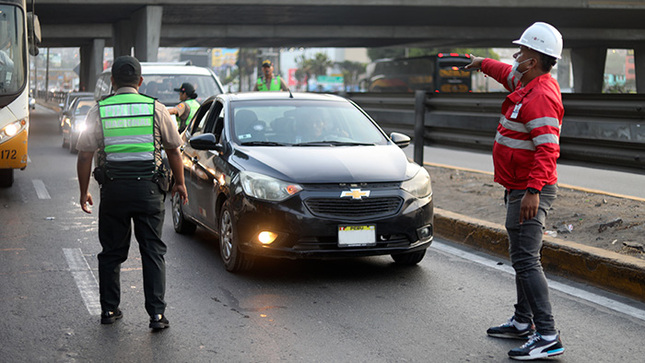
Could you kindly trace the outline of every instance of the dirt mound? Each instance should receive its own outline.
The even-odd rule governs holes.
[[[560,186],[557,198],[547,217],[545,233],[557,238],[564,239],[640,258],[645,260],[645,202],[643,201],[593,193]],[[434,207],[503,225],[506,211],[503,201],[504,191],[503,187],[493,181],[493,176],[489,174],[431,166],[426,166],[431,176],[434,195]]]

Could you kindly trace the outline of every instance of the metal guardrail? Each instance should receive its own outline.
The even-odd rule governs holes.
[[[563,101],[565,112],[561,134],[561,159],[573,160],[645,170],[645,94],[563,94]],[[426,94],[424,122],[424,144],[447,145],[461,147],[491,150],[505,93],[494,94],[469,93],[467,94]],[[359,105],[367,112],[388,132],[395,131],[413,134],[415,125],[415,94],[375,93],[348,93],[347,97]]]

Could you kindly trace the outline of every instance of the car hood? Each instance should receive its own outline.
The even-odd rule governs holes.
[[[242,170],[254,171],[283,180],[301,183],[339,183],[362,182],[387,182],[407,180],[415,175],[418,170],[419,166],[408,161],[404,152],[397,145],[378,145],[374,146],[297,147],[242,147],[235,150],[232,157],[234,162],[239,165]]]

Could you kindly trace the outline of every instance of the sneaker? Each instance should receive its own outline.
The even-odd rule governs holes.
[[[116,310],[106,311],[102,312],[101,317],[101,324],[113,324],[118,319],[122,319],[123,315],[120,309],[117,308]]]
[[[512,316],[507,322],[496,327],[492,327],[487,330],[487,335],[494,337],[500,338],[519,339],[527,339],[535,333],[534,326],[530,325],[525,329],[519,329],[515,327],[514,323],[515,319]]]
[[[152,316],[151,315],[149,327],[154,330],[159,330],[164,329],[169,327],[169,322],[163,314],[156,314]]]
[[[513,349],[508,352],[510,358],[518,360],[531,360],[547,358],[563,354],[564,350],[559,334],[558,334],[557,338],[551,341],[546,341],[537,331],[525,344],[518,348]]]

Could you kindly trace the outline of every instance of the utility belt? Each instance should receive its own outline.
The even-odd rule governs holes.
[[[101,185],[115,181],[124,180],[147,180],[156,183],[163,192],[170,192],[172,177],[172,173],[162,164],[155,169],[150,169],[150,162],[145,162],[145,166],[139,162],[129,163],[127,165],[120,165],[114,169],[109,162],[102,166],[96,167],[93,172],[93,176],[100,186]],[[133,164],[140,164],[138,165],[131,165]]]

